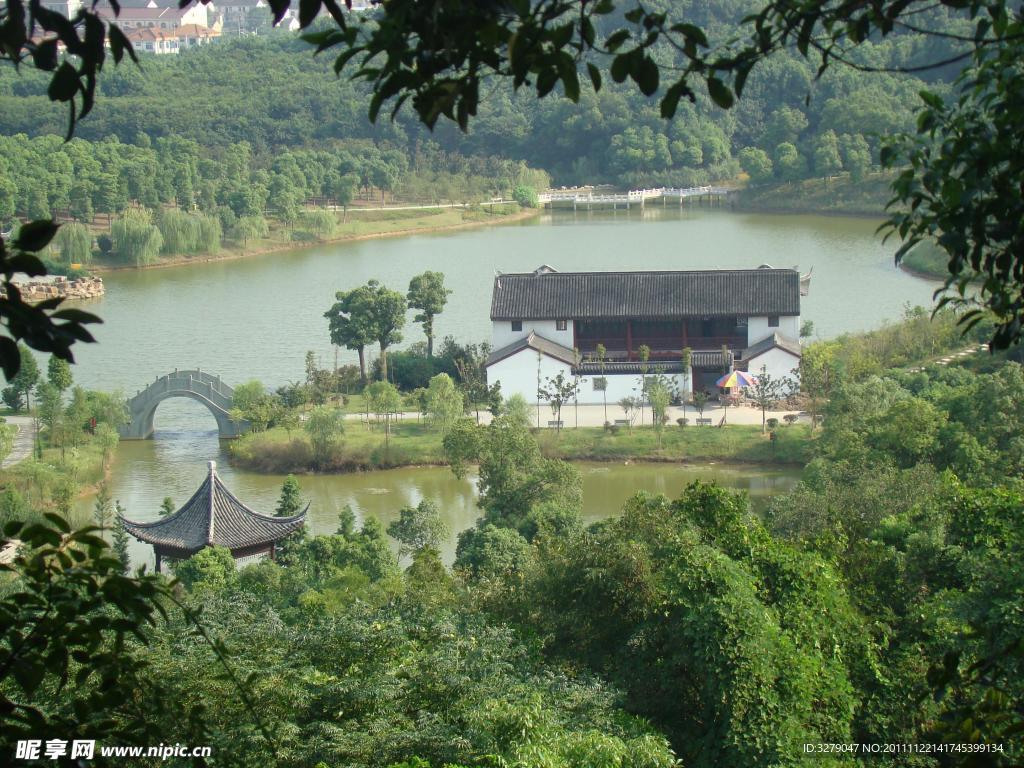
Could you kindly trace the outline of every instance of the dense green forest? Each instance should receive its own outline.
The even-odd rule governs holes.
[[[155,142],[162,137],[191,140],[206,148],[249,142],[256,158],[275,156],[285,148],[326,149],[365,140],[412,155],[429,142],[444,152],[515,159],[550,172],[558,183],[611,182],[624,185],[685,185],[735,177],[742,167],[755,182],[829,176],[846,171],[859,180],[877,164],[881,137],[912,127],[922,86],[945,93],[944,79],[955,73],[949,67],[927,73],[931,83],[910,75],[858,73],[847,68],[832,68],[816,81],[814,66],[796,53],[776,55],[753,72],[741,101],[730,111],[719,110],[704,96],[682,104],[675,120],[663,121],[653,100],[609,81],[597,95],[585,88],[578,104],[497,90],[485,95],[479,115],[465,134],[443,123],[430,133],[404,111],[394,122],[383,119],[374,124],[366,119],[367,87],[334,77],[327,57],[313,57],[308,45],[290,35],[235,40],[173,56],[143,58],[141,68],[128,64],[105,72],[99,82],[98,108],[76,128],[76,136],[97,142],[115,135],[123,144],[134,143],[142,133]],[[21,77],[0,81],[0,134],[63,134],[67,114],[46,97],[46,74],[26,70]],[[857,55],[876,66],[911,66],[943,56],[950,41],[907,33],[860,46]],[[672,12],[707,27],[712,35],[727,36],[752,2],[721,4],[684,3]],[[961,25],[944,9],[934,9],[918,20],[921,25],[955,32]],[[667,45],[658,53],[668,66],[673,58]]]
[[[240,242],[267,235],[267,216],[298,233],[330,234],[338,223],[333,214],[308,208],[308,204],[346,208],[357,198],[379,202],[401,190],[406,198],[431,203],[442,200],[470,202],[547,184],[547,174],[528,168],[524,163],[491,157],[469,157],[441,152],[432,144],[408,157],[400,150],[378,148],[365,141],[312,150],[283,150],[261,164],[246,141],[211,148],[185,138],[161,137],[152,142],[145,133],[135,137],[135,143],[122,143],[114,136],[95,142],[78,138],[66,143],[53,134],[30,138],[22,134],[0,138],[0,219],[60,217],[91,225],[99,214],[105,215],[109,236],[99,238],[100,251],[107,261],[141,265],[153,261],[160,254],[216,253],[222,236]],[[67,262],[88,263],[94,254],[89,233],[78,223],[63,226],[55,242]]]

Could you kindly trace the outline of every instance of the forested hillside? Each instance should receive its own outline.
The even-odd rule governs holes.
[[[481,112],[465,135],[446,123],[430,134],[407,109],[393,122],[383,118],[373,125],[366,117],[369,88],[334,76],[329,57],[313,57],[310,46],[285,32],[266,38],[239,39],[173,56],[143,58],[141,69],[130,64],[105,71],[100,79],[98,108],[76,128],[76,136],[94,141],[116,136],[123,143],[136,143],[141,133],[154,140],[168,135],[192,140],[204,147],[220,147],[247,140],[257,158],[291,148],[327,147],[364,138],[411,154],[418,145],[435,141],[443,151],[516,159],[551,172],[558,183],[689,184],[734,177],[742,167],[757,182],[833,175],[846,170],[857,180],[877,164],[881,136],[912,127],[922,86],[943,93],[951,68],[926,72],[932,83],[909,75],[856,72],[849,67],[831,68],[816,82],[814,65],[795,53],[774,56],[754,71],[735,109],[720,111],[705,97],[682,103],[675,119],[666,122],[658,115],[657,104],[629,87],[606,82],[599,95],[584,87],[578,106],[563,100],[538,100],[529,92],[510,97],[503,88],[484,95]],[[67,113],[46,98],[47,75],[27,70],[19,77],[0,81],[0,134],[64,134]],[[945,56],[948,40],[908,33],[858,47],[857,57],[877,67],[910,67]],[[670,2],[672,16],[706,26],[712,37],[728,37],[736,28],[734,22],[753,7],[752,3],[707,4]],[[938,8],[918,18],[918,26],[956,30],[960,23]],[[658,52],[662,65],[672,66],[674,53],[668,46]]]

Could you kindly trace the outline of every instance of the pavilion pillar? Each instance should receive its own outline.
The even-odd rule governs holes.
[[[688,321],[684,318],[682,327],[683,335],[683,346],[685,349],[688,345]]]
[[[627,356],[627,360],[632,360],[632,324],[631,320],[627,320],[626,325],[626,336]]]
[[[155,550],[155,573],[161,573],[161,555],[159,550]]]
[[[268,549],[268,556],[271,561],[276,561],[276,542],[271,542]]]

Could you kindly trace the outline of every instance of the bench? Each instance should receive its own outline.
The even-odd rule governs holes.
[[[697,418],[695,423],[699,426],[709,426],[713,423],[711,418]]]
[[[615,426],[625,426],[629,427],[630,423],[629,419],[617,419],[613,422]]]
[[[564,427],[564,422],[560,420],[550,420],[546,423],[549,428],[560,428]]]

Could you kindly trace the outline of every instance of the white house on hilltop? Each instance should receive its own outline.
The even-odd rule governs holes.
[[[518,393],[531,403],[538,401],[538,386],[562,373],[566,378],[580,377],[579,403],[601,403],[606,396],[609,403],[636,394],[643,365],[639,350],[645,344],[650,350],[647,373],[667,375],[681,393],[704,389],[715,391],[714,381],[732,368],[757,373],[765,372],[774,378],[792,375],[801,357],[799,340],[801,277],[797,269],[774,269],[560,273],[546,264],[531,273],[503,274],[495,278],[491,310],[493,351],[486,363],[489,384],[500,382],[503,397]],[[684,376],[681,359],[682,349],[692,349],[690,373]],[[608,382],[605,396],[594,379],[603,376]],[[603,363],[596,358],[595,350],[600,343],[606,350]]]

